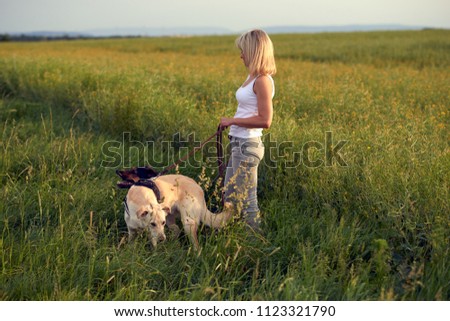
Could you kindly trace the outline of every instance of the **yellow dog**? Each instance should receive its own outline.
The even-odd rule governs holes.
[[[175,222],[176,218],[180,219],[183,225],[184,231],[197,251],[199,247],[197,232],[200,222],[213,228],[221,228],[232,218],[232,206],[229,202],[224,205],[224,212],[216,214],[212,213],[208,210],[204,197],[204,193],[201,187],[192,179],[183,175],[167,175],[159,176],[152,168],[133,168],[127,171],[117,171],[117,174],[124,180],[117,185],[122,188],[130,188],[124,201],[125,209],[125,219],[128,229],[130,241],[134,238],[139,231],[147,231],[149,239],[154,247],[166,239],[164,228],[166,225],[178,235],[179,229]]]

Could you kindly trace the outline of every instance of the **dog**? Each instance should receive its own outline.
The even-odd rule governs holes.
[[[175,222],[178,217],[181,221],[185,232],[195,249],[199,249],[197,233],[200,222],[212,228],[221,228],[233,217],[232,203],[225,203],[223,212],[216,214],[211,213],[208,209],[204,197],[204,193],[201,187],[192,179],[183,175],[160,175],[151,168],[144,168],[134,168],[116,172],[124,180],[116,184],[121,188],[130,188],[124,200],[125,210],[124,216],[129,235],[129,240],[133,240],[140,231],[146,232],[152,245],[155,249],[157,244],[166,240],[165,225],[177,235],[181,231]]]

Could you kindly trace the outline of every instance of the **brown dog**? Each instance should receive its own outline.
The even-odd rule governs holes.
[[[209,211],[206,205],[202,188],[191,178],[181,175],[166,175],[154,177],[156,172],[150,169],[134,168],[128,171],[116,171],[125,180],[117,184],[121,187],[130,188],[124,202],[125,206],[125,219],[128,228],[130,241],[134,238],[138,231],[146,231],[153,246],[156,247],[157,243],[166,239],[164,228],[165,224],[178,235],[179,229],[175,222],[176,218],[180,218],[185,232],[196,249],[199,248],[197,233],[200,222],[208,226],[215,228],[223,227],[232,217],[232,207],[231,203],[226,203],[222,213],[214,214]]]

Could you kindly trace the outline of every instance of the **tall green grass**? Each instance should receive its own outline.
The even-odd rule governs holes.
[[[0,195],[1,267],[0,297],[5,300],[291,300],[448,300],[450,296],[449,248],[450,226],[449,183],[450,179],[448,87],[450,32],[435,31],[273,36],[279,72],[276,77],[275,118],[266,138],[266,163],[260,167],[259,197],[264,216],[263,236],[252,235],[239,219],[217,233],[204,228],[200,233],[201,253],[195,253],[187,240],[169,240],[155,251],[142,239],[132,244],[123,243],[126,232],[121,201],[125,192],[115,189],[115,168],[102,168],[102,145],[108,141],[122,141],[124,132],[129,132],[134,141],[170,141],[178,131],[183,139],[193,132],[200,141],[214,132],[220,117],[233,115],[236,107],[234,92],[246,76],[232,37],[167,38],[0,44],[0,55],[1,191]],[[326,132],[331,132],[334,146],[341,140],[347,141],[340,153],[348,166],[325,166]],[[322,165],[310,168],[293,155],[312,140],[322,147],[309,154]],[[202,168],[193,166],[179,170],[198,180],[210,191],[200,177]],[[142,162],[142,155],[150,151],[141,149],[129,155],[132,165]],[[288,141],[292,144],[270,150],[269,139],[276,145]],[[158,147],[154,155],[158,160],[166,150]]]

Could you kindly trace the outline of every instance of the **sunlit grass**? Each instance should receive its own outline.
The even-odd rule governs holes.
[[[264,217],[263,236],[252,235],[239,220],[217,233],[204,228],[200,233],[201,253],[195,253],[186,239],[170,240],[153,252],[143,239],[131,244],[121,242],[126,235],[122,204],[123,192],[115,188],[115,168],[102,168],[104,142],[123,139],[123,132],[130,132],[133,140],[159,142],[172,140],[175,132],[186,138],[192,132],[199,141],[214,133],[220,117],[233,115],[236,107],[234,92],[246,76],[232,37],[161,38],[33,43],[5,43],[0,45],[0,148],[1,200],[0,204],[1,258],[0,298],[6,300],[375,300],[448,300],[450,296],[449,249],[450,116],[449,111],[450,35],[448,31],[399,32],[273,36],[279,72],[276,77],[275,118],[266,140],[266,159],[260,169],[259,196]],[[340,141],[347,141],[340,153],[348,166],[325,166],[327,132],[331,132],[334,146]],[[189,167],[179,170],[197,180],[207,189],[209,206],[214,206],[214,190],[200,168]],[[293,154],[312,141],[319,143],[309,156],[321,165],[315,168],[309,167]],[[130,156],[134,163],[142,161],[143,149],[140,154]],[[157,147],[158,160],[165,149]],[[279,148],[270,149],[269,139]]]

